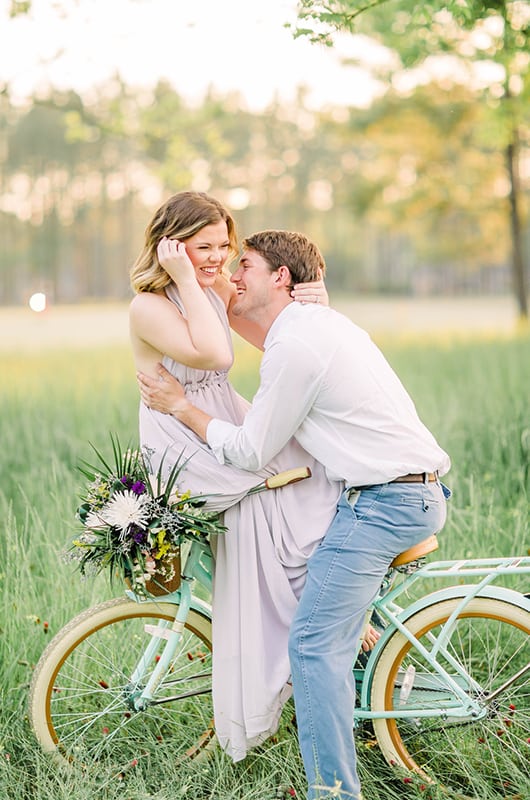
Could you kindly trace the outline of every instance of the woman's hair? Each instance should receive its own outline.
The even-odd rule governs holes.
[[[301,233],[281,230],[265,230],[251,235],[243,240],[243,248],[253,250],[264,258],[272,272],[277,271],[281,265],[287,266],[291,272],[292,284],[316,281],[318,277],[319,268],[325,276],[326,268],[325,261],[317,245]]]
[[[183,191],[172,196],[156,211],[145,232],[145,240],[143,248],[130,271],[131,285],[135,292],[151,292],[161,290],[171,282],[171,278],[159,263],[157,255],[157,246],[163,237],[178,239],[184,241],[197,233],[206,226],[224,220],[227,224],[229,244],[229,256],[225,266],[237,256],[239,251],[234,220],[220,202],[203,192]]]

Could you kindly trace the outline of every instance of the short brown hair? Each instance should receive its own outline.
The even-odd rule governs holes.
[[[317,245],[301,233],[281,230],[265,230],[251,235],[243,240],[243,248],[257,252],[262,258],[266,260],[272,272],[277,271],[281,265],[287,266],[291,274],[293,284],[319,280],[319,268],[324,276],[326,269],[325,261]]]

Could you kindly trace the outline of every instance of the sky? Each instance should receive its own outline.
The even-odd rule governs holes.
[[[26,97],[39,87],[72,88],[83,93],[118,71],[127,84],[143,87],[152,86],[160,78],[167,78],[178,92],[190,102],[199,102],[209,85],[223,92],[238,90],[250,110],[263,110],[275,95],[288,102],[300,85],[307,86],[307,105],[318,109],[329,105],[368,105],[378,87],[367,70],[341,63],[344,58],[359,55],[368,63],[381,57],[381,52],[362,37],[340,36],[334,49],[313,45],[306,39],[295,40],[283,23],[295,20],[296,0],[58,0],[34,0],[31,16],[8,20],[9,0],[0,0],[0,81],[8,81],[15,97]]]

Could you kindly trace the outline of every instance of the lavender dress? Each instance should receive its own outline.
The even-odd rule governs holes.
[[[276,730],[283,705],[290,693],[287,642],[289,628],[305,578],[307,560],[325,533],[334,515],[341,488],[340,483],[329,483],[322,467],[293,440],[258,474],[218,463],[207,445],[175,418],[149,409],[140,404],[140,441],[155,473],[165,452],[164,468],[171,466],[181,454],[189,459],[179,481],[181,489],[210,495],[207,507],[224,511],[224,522],[229,531],[216,537],[213,603],[213,695],[216,734],[221,745],[235,761],[243,759],[248,749],[262,742]],[[230,385],[226,371],[208,371],[189,368],[164,357],[163,364],[183,385],[192,403],[212,416],[240,424],[249,405]],[[298,466],[310,466],[313,478],[283,488],[246,496],[247,491],[269,475]],[[227,338],[232,342],[224,303],[213,290],[207,289],[207,294],[225,327]],[[167,296],[185,314],[176,287],[172,285],[166,289]]]

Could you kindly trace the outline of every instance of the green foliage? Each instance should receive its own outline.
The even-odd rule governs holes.
[[[298,26],[292,26],[295,37],[304,36],[315,42],[333,45],[333,34],[339,31],[351,33],[365,32],[376,33],[384,37],[386,43],[402,54],[404,64],[410,66],[434,52],[448,52],[456,48],[462,39],[462,32],[470,32],[486,20],[497,16],[504,24],[497,50],[508,47],[511,52],[526,49],[530,35],[530,23],[528,13],[528,1],[510,0],[455,0],[418,3],[413,0],[308,0],[298,0]],[[492,58],[491,48],[484,50],[480,47],[474,47],[473,58]],[[499,58],[510,55],[498,53]]]
[[[530,2],[503,0],[497,2],[474,0],[417,3],[413,0],[362,2],[351,0],[331,0],[325,1],[299,0],[298,17],[303,25],[294,34],[308,36],[310,40],[333,44],[333,35],[340,31],[354,33],[364,32],[377,39],[399,57],[400,65],[389,67],[387,80],[391,83],[408,69],[417,87],[419,78],[412,70],[413,66],[427,69],[444,56],[452,56],[454,78],[445,79],[453,89],[464,82],[455,74],[455,63],[467,71],[467,83],[476,97],[497,114],[497,128],[503,127],[503,135],[499,136],[499,156],[505,159],[510,201],[505,207],[506,229],[511,237],[512,259],[512,280],[521,317],[528,317],[528,271],[523,256],[524,191],[519,182],[520,166],[523,162],[520,153],[522,140],[528,141],[528,97],[530,89],[528,51],[530,40]],[[474,87],[476,68],[479,61],[498,63],[503,76],[487,88]],[[428,81],[433,86],[444,83],[433,78]],[[492,103],[491,98],[501,99],[503,104]],[[447,195],[446,202],[450,203],[454,197]],[[433,207],[437,210],[435,197]]]
[[[268,226],[301,230],[317,240],[328,262],[330,287],[413,291],[415,272],[423,267],[440,270],[444,285],[460,286],[465,276],[505,264],[510,250],[505,197],[497,191],[506,182],[500,149],[506,145],[506,123],[498,107],[476,104],[473,94],[464,87],[421,86],[408,98],[391,89],[368,109],[307,111],[302,94],[288,111],[276,105],[266,116],[241,110],[225,99],[209,97],[201,108],[191,108],[165,83],[132,105],[133,92],[118,82],[89,103],[76,95],[55,93],[25,109],[13,106],[4,96],[3,114],[8,148],[0,176],[8,210],[0,211],[0,227],[4,244],[0,257],[0,303],[23,303],[33,291],[46,291],[52,303],[107,296],[124,299],[129,295],[128,270],[139,251],[146,222],[159,200],[191,185],[211,192],[230,206],[242,204],[234,213],[241,236]]]
[[[29,13],[32,4],[31,0],[10,0],[9,15],[12,18],[23,15]]]
[[[392,230],[405,232],[414,240],[418,263],[441,264],[452,258],[459,264],[454,269],[472,268],[478,248],[484,261],[499,261],[508,246],[509,236],[498,215],[502,211],[507,214],[506,200],[495,196],[495,182],[503,174],[504,165],[494,140],[497,135],[489,108],[471,103],[470,92],[463,87],[454,87],[449,105],[445,90],[430,86],[417,89],[412,98],[402,98],[392,91],[365,112],[351,117],[349,125],[350,139],[358,143],[359,158],[355,186],[346,188],[343,201],[360,214],[367,213]],[[467,225],[460,224],[465,217]]]
[[[521,239],[528,225],[528,183],[524,167],[530,145],[530,86],[527,54],[516,37],[526,35],[523,22],[487,31],[489,46],[476,48],[459,14],[477,14],[484,5],[484,21],[474,18],[472,34],[481,34],[480,24],[497,20],[491,4],[452,3],[372,2],[356,3],[346,0],[315,3],[305,0],[306,30],[334,30],[343,24],[378,39],[395,52],[398,67],[374,69],[383,93],[370,108],[308,110],[304,86],[289,108],[273,102],[265,114],[246,111],[237,95],[209,93],[200,107],[192,107],[164,80],[151,90],[136,90],[116,76],[86,96],[53,90],[23,106],[12,102],[8,86],[0,96],[0,304],[24,304],[33,291],[45,291],[52,303],[107,297],[123,299],[131,295],[127,272],[138,254],[147,220],[160,202],[173,192],[191,187],[210,192],[233,209],[241,236],[268,226],[301,230],[319,242],[329,266],[329,285],[362,291],[416,292],[420,281],[424,291],[488,290],[493,281],[500,292],[522,283],[508,280],[514,224],[506,159],[509,152],[515,176],[520,164],[517,198]],[[496,59],[513,79],[510,97],[502,77],[488,92],[478,92],[466,81],[433,76],[404,90],[398,79],[412,75],[403,65],[420,65],[429,54],[463,52],[470,70],[478,59]]]

